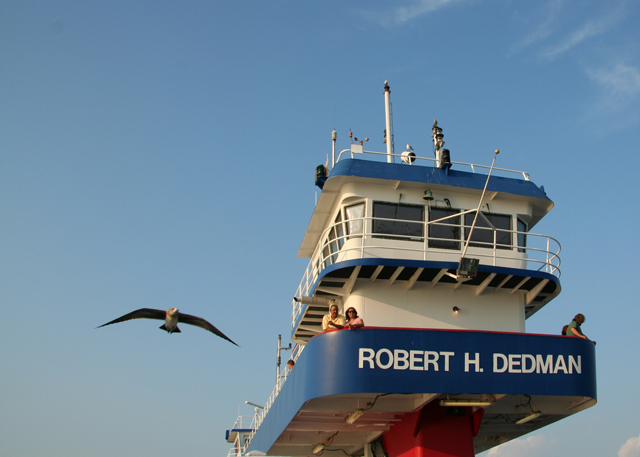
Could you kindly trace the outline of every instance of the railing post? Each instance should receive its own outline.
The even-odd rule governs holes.
[[[430,225],[426,222],[423,222],[423,235],[424,233],[423,242],[423,260],[426,261],[427,259],[428,239],[428,225]]]
[[[364,217],[362,219],[362,233],[361,244],[360,255],[360,259],[363,259],[364,257],[365,238],[367,234],[368,230],[368,219]]]
[[[497,231],[495,228],[493,231],[493,239],[494,237],[493,244],[493,266],[496,266],[497,254]]]

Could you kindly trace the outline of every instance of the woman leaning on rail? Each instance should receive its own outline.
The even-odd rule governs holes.
[[[583,314],[577,314],[572,321],[566,328],[565,333],[566,336],[573,336],[581,338],[585,340],[589,340],[589,338],[582,332],[581,325],[585,322],[586,318]],[[594,345],[597,342],[593,341]]]

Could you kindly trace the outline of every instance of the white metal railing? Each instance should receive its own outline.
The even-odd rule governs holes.
[[[344,153],[350,153],[350,158],[354,159],[354,154],[359,155],[366,155],[367,159],[374,159],[378,158],[386,160],[389,155],[385,152],[379,152],[362,150],[362,152],[356,152],[351,149],[346,149],[341,151],[336,162],[336,163],[340,161]],[[530,177],[528,173],[523,171],[513,170],[503,168],[493,167],[493,171],[501,175],[509,175],[516,174],[521,175],[524,180],[529,181]],[[476,169],[489,170],[490,166],[461,162],[451,161],[451,164],[460,165],[464,167],[469,167],[472,173],[477,173]],[[428,163],[436,163],[436,159],[416,156],[413,158],[415,162],[408,165],[414,166],[421,162],[425,165]],[[398,157],[402,162],[403,158],[401,154],[392,154],[392,157]]]
[[[270,396],[265,404],[264,408],[259,415],[257,419],[257,427],[259,427],[263,420],[282,388],[291,370],[285,365],[278,377],[278,380],[275,387]],[[304,345],[296,344],[292,351],[291,355],[291,359],[296,363],[305,346]]]
[[[340,261],[366,258],[383,257],[422,260],[448,260],[459,259],[464,246],[465,229],[470,229],[469,225],[453,223],[447,221],[476,211],[475,209],[461,212],[430,222],[367,217],[350,219],[338,222],[325,229],[305,271],[294,296],[308,296],[312,287],[324,269]],[[514,230],[503,230],[492,227],[478,227],[474,229],[476,234],[481,230],[493,232],[493,242],[471,241],[472,257],[479,258],[482,265],[511,266],[518,265],[518,268],[545,272],[560,277],[560,243],[554,238],[544,235]],[[422,235],[401,235],[389,233],[373,233],[373,221],[385,221],[415,225],[422,224]],[[459,229],[461,234],[461,239],[429,237],[429,226],[434,224]],[[293,300],[292,305],[292,328],[303,309],[303,303]],[[356,221],[362,221],[363,233],[348,233],[347,228],[348,224]],[[439,242],[458,243],[456,250],[432,246]],[[498,243],[498,234],[508,234],[511,244]],[[523,246],[518,245],[519,237],[527,237]],[[400,251],[402,256],[397,256]]]
[[[285,365],[278,377],[276,385],[264,406],[254,417],[251,426],[252,432],[245,445],[245,450],[248,445],[266,416],[273,403],[280,392],[290,373],[295,367],[293,369],[289,369],[286,364]],[[296,344],[292,351],[290,359],[296,362],[304,349],[305,345]],[[229,450],[229,454],[237,448]]]
[[[250,416],[238,416],[231,430],[245,429],[243,430],[252,429],[255,427],[255,415]]]
[[[255,414],[251,416],[238,416],[231,430],[251,430],[251,438],[255,432],[257,428],[256,424],[259,414]],[[236,442],[233,448],[228,451],[227,457],[239,457],[244,455],[247,446],[250,440],[248,438],[243,444],[242,440],[242,436],[238,435]]]
[[[237,447],[231,448],[228,452],[227,457],[238,457],[243,456],[246,450],[246,446],[240,446],[239,448]]]

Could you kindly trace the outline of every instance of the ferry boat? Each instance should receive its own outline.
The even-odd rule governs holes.
[[[350,137],[349,147],[336,153],[337,133],[333,131],[331,162],[316,168],[316,184],[321,190],[297,255],[311,259],[291,302],[295,368],[278,369],[276,386],[264,405],[255,405],[255,416],[239,418],[225,436],[233,446],[228,456],[263,455],[288,456],[339,455],[406,457],[472,456],[593,406],[596,402],[595,346],[591,341],[560,335],[527,334],[525,322],[560,293],[560,243],[550,236],[533,232],[534,227],[554,206],[544,189],[533,183],[526,172],[495,167],[497,149],[491,166],[453,161],[445,146],[443,129],[435,120],[432,127],[433,157],[420,157],[409,145],[401,154],[394,153],[390,111],[390,86],[385,82],[386,152],[368,151],[365,141]],[[322,330],[322,319],[334,303],[341,313],[353,306],[366,325],[356,329]]]

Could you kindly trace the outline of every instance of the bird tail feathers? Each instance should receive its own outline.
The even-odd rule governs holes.
[[[180,329],[176,326],[174,329],[170,330],[167,328],[166,323],[159,327],[159,328],[168,332],[169,333],[181,333]]]

